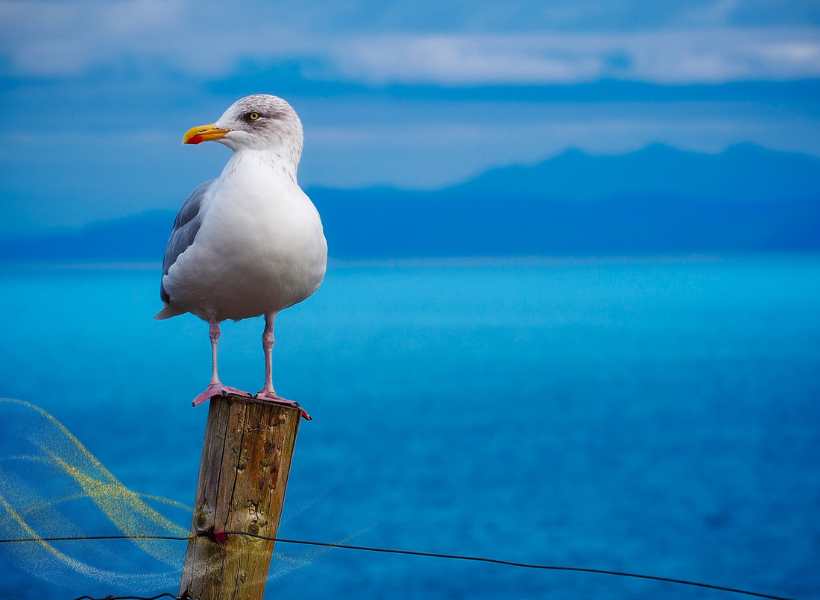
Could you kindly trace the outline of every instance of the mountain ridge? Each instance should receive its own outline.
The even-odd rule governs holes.
[[[713,154],[683,150],[659,143],[621,154],[592,154],[572,147],[548,159],[528,165],[509,165],[492,168],[460,183],[433,190],[403,189],[381,186],[353,189],[310,187],[308,191],[323,216],[332,256],[343,258],[388,258],[440,256],[607,254],[645,254],[678,252],[820,250],[820,157],[777,151],[743,142]],[[83,259],[138,260],[161,257],[173,217],[173,211],[154,210],[106,221],[95,222],[76,229],[0,240],[0,259]]]

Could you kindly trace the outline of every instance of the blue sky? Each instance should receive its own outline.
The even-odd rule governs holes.
[[[178,139],[189,126],[215,119],[234,98],[259,91],[280,94],[292,102],[305,122],[306,146],[300,175],[304,185],[433,187],[452,183],[498,164],[538,161],[572,146],[598,152],[624,152],[655,141],[712,152],[739,141],[752,141],[768,147],[820,154],[820,2],[707,1],[687,2],[414,2],[386,6],[381,2],[244,2],[239,4],[194,2],[0,2],[0,94],[3,110],[0,233],[73,225],[158,208],[176,208],[198,182],[217,173],[228,151],[217,145],[182,147]]]

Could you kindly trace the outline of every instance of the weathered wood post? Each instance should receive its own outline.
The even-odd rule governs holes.
[[[200,600],[262,600],[273,550],[274,542],[230,532],[239,532],[271,537],[276,535],[283,507],[285,493],[300,417],[300,408],[234,395],[211,398],[202,455],[192,525],[193,538],[188,544],[179,594]]]

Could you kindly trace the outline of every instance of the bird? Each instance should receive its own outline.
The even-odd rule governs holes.
[[[218,370],[218,347],[222,321],[264,316],[262,342],[265,364],[264,385],[254,398],[298,406],[278,395],[273,385],[272,364],[275,318],[279,312],[308,298],[321,286],[327,267],[327,244],[319,212],[298,183],[297,174],[303,147],[303,128],[299,116],[286,100],[270,94],[256,94],[237,99],[214,123],[192,127],[183,136],[184,145],[215,141],[234,151],[219,176],[196,187],[181,207],[174,221],[164,254],[160,291],[163,307],[154,317],[161,320],[189,312],[208,323],[211,348],[211,381],[193,400],[194,407],[218,395],[231,394],[252,395],[221,383]]]

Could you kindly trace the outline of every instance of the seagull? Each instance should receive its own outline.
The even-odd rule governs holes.
[[[194,407],[217,395],[231,393],[249,396],[246,392],[221,384],[218,372],[218,345],[221,321],[265,316],[262,343],[265,361],[265,383],[255,398],[292,405],[297,405],[278,396],[273,385],[272,368],[272,351],[274,343],[274,320],[279,311],[305,300],[317,290],[324,278],[327,261],[327,246],[319,213],[297,182],[297,172],[303,146],[303,130],[299,116],[286,100],[272,95],[258,94],[242,98],[233,103],[215,123],[193,127],[183,135],[183,144],[217,141],[234,151],[219,177],[198,186],[184,203],[176,217],[164,255],[160,294],[164,306],[155,317],[165,319],[190,312],[209,323],[212,361],[211,382],[193,401]]]

